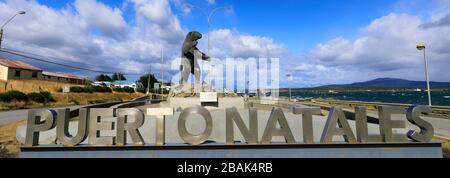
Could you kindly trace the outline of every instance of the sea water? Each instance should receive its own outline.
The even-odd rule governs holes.
[[[397,103],[409,104],[413,104],[428,105],[428,96],[426,91],[386,91],[354,92],[339,92],[292,92],[292,99],[331,99],[340,100],[355,101],[374,102]],[[450,91],[432,91],[431,94],[432,104],[442,106],[450,106]],[[289,97],[289,92],[280,92],[280,97]]]

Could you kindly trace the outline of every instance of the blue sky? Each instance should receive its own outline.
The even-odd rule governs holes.
[[[145,73],[149,67],[157,69],[163,66],[169,67],[169,63],[159,64],[159,48],[164,47],[168,59],[179,57],[179,47],[188,31],[197,30],[207,35],[206,17],[198,10],[186,11],[183,4],[189,3],[208,11],[223,6],[232,6],[232,11],[218,13],[213,17],[211,39],[216,39],[212,44],[211,55],[219,57],[244,57],[266,55],[281,58],[281,76],[291,72],[295,78],[294,82],[281,81],[281,86],[308,87],[321,85],[357,82],[382,77],[395,77],[416,80],[423,80],[423,66],[420,53],[413,47],[420,42],[424,42],[429,46],[430,70],[431,79],[438,81],[450,81],[450,75],[444,75],[450,65],[450,52],[446,46],[450,45],[450,26],[450,0],[260,0],[128,0],[124,1],[112,0],[0,0],[0,21],[7,18],[17,10],[22,9],[28,11],[27,15],[14,19],[6,30],[4,45],[8,48],[30,52],[42,55],[66,59],[70,62],[86,63],[86,66],[102,63],[104,70],[120,70],[126,73]],[[95,74],[61,68],[49,65],[35,64],[47,70],[53,70],[91,76]],[[206,38],[199,43],[203,50],[206,45]]]
[[[384,0],[346,0],[342,1],[330,0],[264,0],[260,1],[248,0],[218,0],[213,4],[209,4],[204,0],[191,0],[186,2],[192,4],[201,8],[208,12],[217,7],[231,5],[233,9],[233,13],[218,13],[213,17],[212,24],[212,28],[233,28],[237,29],[242,33],[263,36],[268,36],[281,43],[285,44],[292,52],[299,53],[306,51],[314,47],[318,43],[328,40],[337,36],[341,36],[351,38],[356,37],[359,33],[359,29],[378,17],[394,12],[422,14],[426,11],[433,8],[434,4],[423,0],[410,2],[406,1]],[[182,9],[177,9],[176,5],[172,4],[173,11],[178,13],[182,24],[189,30],[197,30],[203,33],[207,34],[207,24],[204,15],[198,11],[193,11],[192,14],[183,14]],[[39,0],[40,3],[58,9],[65,7],[69,4],[74,2],[74,0]],[[123,8],[125,1],[121,0],[98,0],[112,7]],[[130,7],[124,9],[124,16],[128,23],[133,23],[134,19],[134,10]]]

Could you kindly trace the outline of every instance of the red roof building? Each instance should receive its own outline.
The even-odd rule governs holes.
[[[6,67],[17,69],[31,70],[34,71],[41,71],[43,70],[39,68],[26,63],[20,61],[16,61],[5,59],[0,58],[0,65],[2,65]]]
[[[58,82],[62,82],[78,84],[84,84],[84,79],[75,75],[69,74],[52,72],[44,71],[39,68],[23,62],[21,61],[11,60],[0,58],[0,79],[5,81],[10,80],[27,80],[31,79],[42,80],[46,80]]]

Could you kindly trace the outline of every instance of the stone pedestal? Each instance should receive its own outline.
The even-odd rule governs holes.
[[[200,97],[198,96],[193,96],[191,97],[169,97],[166,102],[162,102],[160,103],[161,107],[171,107],[175,109],[175,110],[184,109],[193,106],[203,106],[209,109],[223,109],[231,107],[235,107],[239,109],[241,109],[245,108],[245,102],[243,97],[218,97],[218,98],[217,102],[201,102]]]
[[[190,84],[181,85],[177,85],[173,86],[170,92],[169,96],[179,97],[194,96],[198,95],[201,92],[215,92],[215,90],[211,85],[207,84],[194,84],[188,83]]]

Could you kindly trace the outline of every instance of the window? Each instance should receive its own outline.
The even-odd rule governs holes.
[[[19,70],[15,70],[15,75],[13,76],[18,77],[20,77],[21,73],[21,71]]]
[[[57,79],[58,81],[61,80],[61,77],[58,77]]]
[[[32,78],[37,78],[38,74],[35,70],[33,73],[32,71]]]

